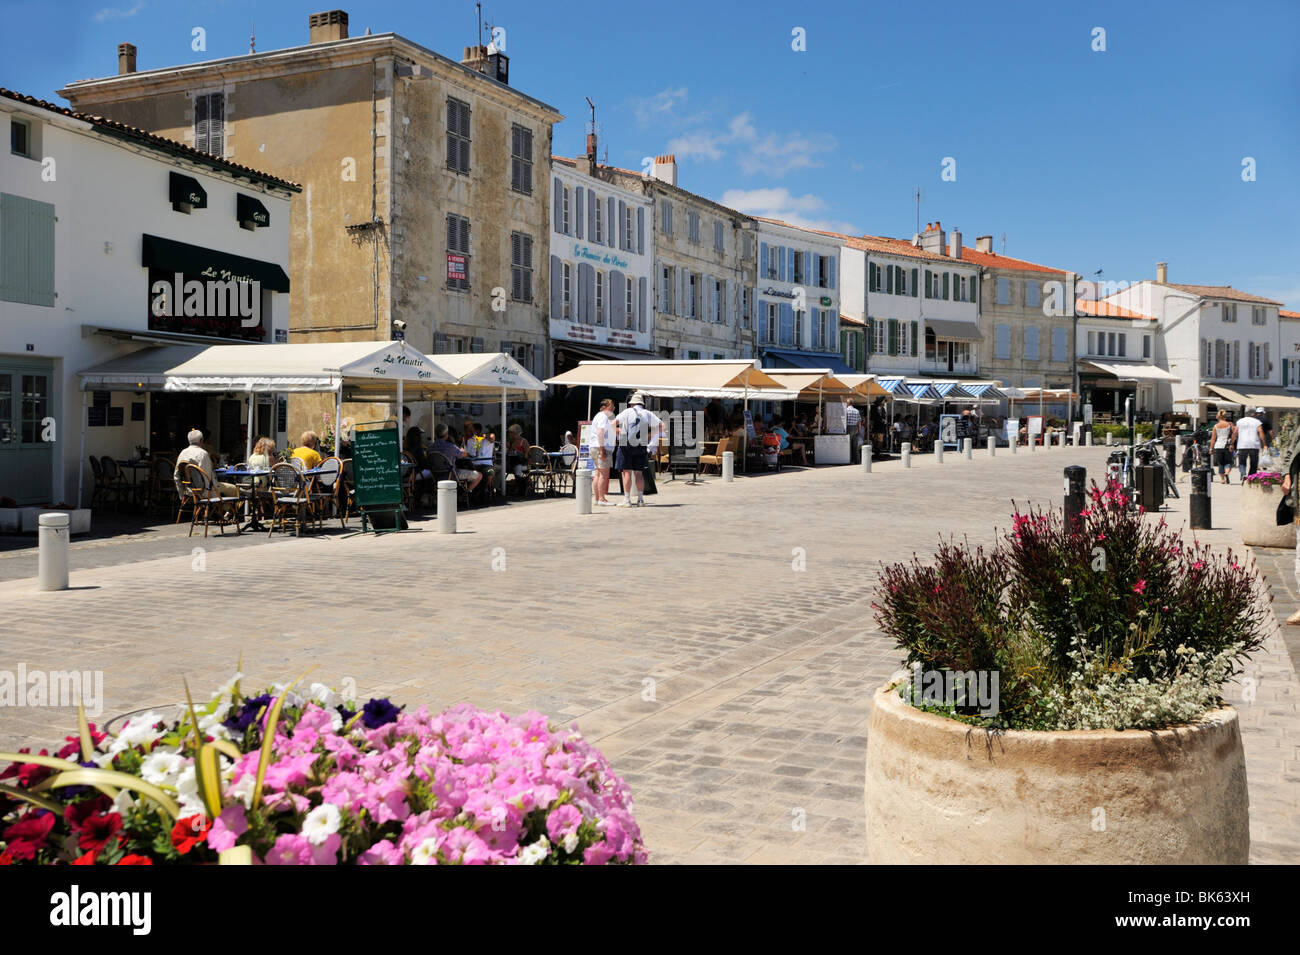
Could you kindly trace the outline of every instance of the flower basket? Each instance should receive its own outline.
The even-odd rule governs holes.
[[[1267,547],[1295,547],[1295,529],[1292,523],[1276,525],[1276,510],[1283,497],[1280,484],[1265,480],[1252,480],[1248,478],[1241,486],[1240,507],[1240,522],[1243,543],[1248,546]]]

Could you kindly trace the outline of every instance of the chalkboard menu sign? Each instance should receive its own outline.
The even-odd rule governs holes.
[[[353,476],[356,501],[362,508],[399,505],[402,500],[400,469],[400,453],[397,427],[391,426],[366,430],[355,430],[353,446]]]

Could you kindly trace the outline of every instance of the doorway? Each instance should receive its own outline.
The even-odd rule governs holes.
[[[151,397],[151,414],[150,449],[152,453],[173,456],[188,446],[188,433],[196,427],[210,434],[207,416],[208,399],[206,395],[177,393],[154,393]]]

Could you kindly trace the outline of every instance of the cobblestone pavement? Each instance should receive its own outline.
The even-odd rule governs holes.
[[[181,676],[206,693],[229,677],[241,652],[248,685],[290,678],[314,663],[312,679],[337,685],[351,677],[361,693],[440,707],[462,700],[511,712],[532,708],[578,724],[628,779],[636,798],[636,814],[655,862],[865,862],[862,790],[869,697],[901,661],[875,624],[869,603],[879,563],[930,551],[940,531],[990,544],[1016,502],[1059,505],[1063,466],[1078,463],[1099,475],[1106,451],[1098,448],[947,456],[943,465],[919,456],[910,471],[883,461],[867,476],[854,467],[795,471],[692,486],[663,481],[653,507],[576,514],[571,499],[465,513],[453,538],[426,529],[406,535],[289,540],[265,547],[178,539],[174,556],[74,571],[72,592],[38,595],[29,579],[0,582],[0,668],[102,669],[106,715],[182,698]],[[1256,680],[1253,703],[1231,694],[1242,710],[1256,862],[1300,858],[1300,754],[1295,668],[1279,631],[1247,675]],[[59,739],[76,725],[71,709],[0,710],[0,747]],[[1215,489],[1214,515],[1223,528],[1199,535],[1215,545],[1236,542],[1234,488]],[[1167,518],[1176,526],[1185,518],[1185,497]],[[1275,586],[1278,572],[1260,557]]]

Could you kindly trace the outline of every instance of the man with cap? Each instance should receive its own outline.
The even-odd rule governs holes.
[[[644,506],[645,469],[648,461],[648,448],[658,446],[663,423],[654,413],[645,409],[642,395],[639,391],[633,393],[629,401],[629,406],[614,419],[618,438],[615,466],[621,471],[624,489],[624,500],[619,507]]]
[[[1261,450],[1268,450],[1268,437],[1265,425],[1257,415],[1262,416],[1264,412],[1262,408],[1255,408],[1252,413],[1248,413],[1234,423],[1232,434],[1232,442],[1237,451],[1239,469],[1243,480],[1257,471]]]

